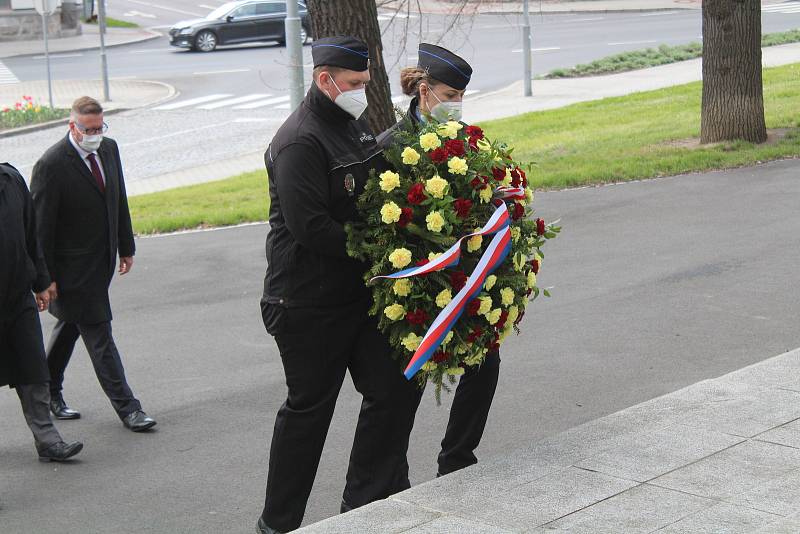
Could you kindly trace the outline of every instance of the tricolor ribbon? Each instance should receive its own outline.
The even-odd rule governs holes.
[[[477,235],[495,235],[472,273],[468,278],[464,286],[436,317],[421,341],[419,346],[412,357],[404,373],[407,379],[411,379],[416,373],[434,354],[462,314],[467,305],[481,290],[487,277],[505,260],[511,248],[510,219],[507,206],[503,203],[497,207],[488,221],[480,230],[462,237],[444,253],[426,264],[402,270],[392,274],[373,277],[370,282],[381,278],[398,279],[421,275],[457,265],[460,259],[461,251],[460,245],[464,240]],[[521,194],[524,199],[524,188],[497,188],[501,199],[514,198]]]

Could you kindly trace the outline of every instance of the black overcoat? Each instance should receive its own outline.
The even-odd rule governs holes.
[[[133,256],[135,252],[133,232],[118,147],[114,139],[104,138],[98,150],[106,181],[105,192],[101,191],[88,167],[67,136],[48,149],[34,167],[32,176],[31,189],[36,209],[39,237],[50,275],[57,285],[58,297],[50,306],[50,312],[57,318],[67,322],[91,324],[110,321],[112,317],[108,293],[108,289],[115,270],[117,254],[121,257]]]
[[[0,385],[39,383],[49,381],[42,344],[42,335],[31,290],[41,292],[49,286],[50,280],[36,235],[36,220],[30,194],[23,178],[12,166],[2,163],[0,167]]]

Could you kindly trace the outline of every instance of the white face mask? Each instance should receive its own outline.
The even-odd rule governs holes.
[[[341,91],[332,76],[331,79],[339,94],[333,101],[337,105],[356,119],[359,119],[366,109],[368,105],[365,88],[357,89],[344,92]]]
[[[78,145],[84,150],[88,152],[95,152],[99,147],[103,139],[103,134],[92,135],[88,135],[84,134],[82,141],[78,142]]]
[[[462,102],[453,102],[449,101],[445,102],[441,101],[434,91],[429,86],[428,92],[434,96],[438,102],[430,111],[431,116],[439,122],[445,122],[450,120],[459,121],[462,117]]]

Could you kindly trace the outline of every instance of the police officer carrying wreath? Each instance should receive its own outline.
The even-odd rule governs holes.
[[[270,453],[265,505],[257,526],[261,533],[284,532],[300,527],[345,371],[349,370],[355,386],[363,396],[342,502],[343,511],[383,498],[409,487],[406,453],[418,399],[417,386],[403,377],[398,363],[391,358],[391,348],[368,311],[372,297],[362,278],[368,266],[347,256],[345,224],[357,219],[356,200],[363,190],[371,169],[381,164],[380,149],[365,119],[360,119],[367,105],[364,85],[369,81],[367,44],[349,36],[318,39],[311,47],[314,64],[313,82],[302,104],[294,111],[274,136],[265,156],[270,188],[270,229],[266,243],[267,268],[261,305],[265,328],[275,338],[285,371],[288,395],[276,418]]]
[[[418,66],[403,68],[400,74],[401,86],[405,94],[413,97],[406,115],[397,123],[377,137],[382,149],[391,146],[397,129],[416,130],[421,122],[432,118],[440,122],[461,119],[462,99],[472,74],[472,68],[464,59],[444,48],[431,44],[419,43]],[[498,381],[500,361],[499,351],[495,349],[489,351],[480,367],[469,367],[461,377],[453,399],[448,423],[438,460],[437,476],[447,474],[476,463],[477,459],[474,453],[482,437]]]

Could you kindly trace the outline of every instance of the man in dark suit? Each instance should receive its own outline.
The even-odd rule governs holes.
[[[58,320],[47,346],[47,359],[50,375],[51,410],[58,419],[78,419],[81,413],[67,407],[61,393],[65,371],[78,337],[82,337],[101,385],[124,425],[135,432],[148,430],[157,423],[145,413],[127,383],[121,359],[112,335],[111,322],[112,318],[108,290],[115,269],[117,253],[120,261],[119,272],[122,276],[131,270],[135,247],[119,151],[114,140],[102,136],[108,128],[103,120],[103,107],[91,97],[80,97],[72,106],[68,134],[49,149],[34,166],[31,187],[36,210],[39,236],[47,266],[53,281],[48,290],[52,301],[50,311]]]
[[[20,400],[25,418],[32,432],[40,459],[46,461],[64,461],[79,453],[83,446],[80,442],[66,444],[53,424],[48,407],[50,397],[47,383],[49,379],[40,324],[37,310],[44,311],[49,305],[48,287],[50,280],[36,235],[36,224],[33,206],[27,186],[18,171],[8,163],[0,163],[0,265],[0,386],[9,385],[15,389]],[[35,300],[31,290],[36,292]]]

